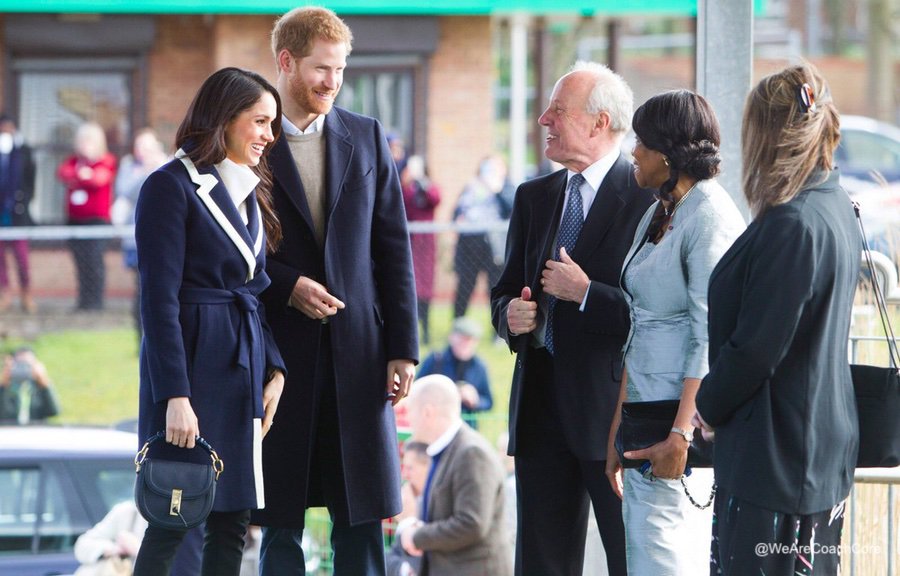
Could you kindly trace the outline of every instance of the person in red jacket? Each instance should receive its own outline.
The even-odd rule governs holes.
[[[73,226],[109,224],[113,185],[117,164],[115,156],[108,152],[105,134],[101,126],[93,122],[87,122],[78,127],[75,138],[75,153],[64,160],[58,170],[58,177],[66,188],[66,195],[68,224]],[[76,309],[81,310],[101,310],[103,306],[105,275],[103,256],[106,240],[97,238],[72,238],[70,244],[78,275],[78,299]]]

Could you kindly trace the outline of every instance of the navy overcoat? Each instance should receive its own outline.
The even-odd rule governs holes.
[[[341,463],[351,524],[388,518],[401,510],[398,445],[392,403],[386,398],[387,360],[418,358],[415,287],[403,199],[396,170],[381,125],[373,119],[335,107],[325,118],[325,242],[320,248],[315,238],[312,218],[298,171],[284,135],[275,144],[269,159],[274,178],[273,196],[285,237],[279,249],[266,262],[272,284],[262,296],[267,308],[269,323],[287,363],[288,374],[277,420],[264,443],[264,467],[268,507],[253,516],[255,524],[289,528],[302,528],[305,507],[325,505],[314,495],[308,500],[308,478],[314,427],[313,384],[323,324],[288,306],[291,291],[301,275],[320,282],[347,307],[328,319],[340,433]]]
[[[164,429],[168,398],[188,396],[199,421],[200,434],[215,448],[226,468],[219,479],[214,510],[223,511],[250,509],[264,506],[261,459],[262,386],[268,370],[285,367],[264,318],[257,295],[270,283],[265,271],[265,238],[255,192],[247,198],[248,225],[244,222],[214,167],[199,169],[180,150],[178,157],[149,176],[140,193],[135,219],[141,294],[141,312],[144,334],[141,350],[139,431],[142,439]],[[191,451],[161,444],[157,456],[176,459],[209,461],[199,448]]]

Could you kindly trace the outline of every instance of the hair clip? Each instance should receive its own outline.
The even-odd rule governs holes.
[[[817,111],[817,107],[815,101],[814,91],[808,83],[804,83],[799,87],[798,94],[798,100],[802,113],[813,113]]]

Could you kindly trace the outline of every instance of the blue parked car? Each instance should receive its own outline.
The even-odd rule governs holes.
[[[132,498],[135,473],[133,458],[138,446],[138,438],[134,433],[102,428],[76,428],[44,426],[0,427],[0,576],[44,576],[70,574],[79,567],[73,553],[74,540],[105,516],[111,507],[118,502]]]
[[[880,183],[881,179],[889,183],[900,183],[900,128],[868,117],[844,115],[841,118],[841,140],[836,153],[836,162],[845,181],[844,185],[852,194],[857,187],[853,181]]]

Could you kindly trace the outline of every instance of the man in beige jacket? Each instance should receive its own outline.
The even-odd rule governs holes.
[[[512,570],[506,526],[504,520],[504,472],[494,449],[485,439],[460,419],[460,395],[453,381],[442,375],[430,375],[415,381],[409,398],[409,416],[414,438],[429,444],[428,452],[433,459],[423,494],[422,518],[401,528],[400,537],[404,548],[409,554],[424,555],[420,576],[512,576]]]

